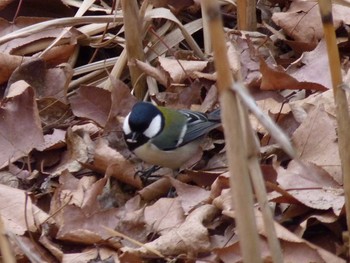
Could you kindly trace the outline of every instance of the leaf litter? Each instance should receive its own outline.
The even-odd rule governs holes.
[[[203,152],[194,158],[198,161],[174,177],[172,171],[161,169],[155,174],[161,177],[146,185],[135,172],[149,168],[128,151],[122,137],[121,123],[137,99],[130,92],[131,83],[126,63],[123,59],[124,46],[123,22],[111,20],[108,28],[105,24],[74,25],[62,38],[60,42],[41,57],[41,53],[57,37],[61,35],[63,27],[56,27],[6,41],[6,34],[55,19],[48,14],[46,18],[24,15],[11,21],[4,17],[0,24],[1,83],[3,88],[1,101],[0,210],[6,233],[13,247],[13,253],[18,261],[63,262],[189,262],[242,262],[235,222],[235,211],[231,201],[222,129],[211,132],[203,147]],[[227,36],[228,54],[232,73],[237,74],[240,69],[243,82],[248,86],[257,104],[279,124],[291,138],[302,164],[288,159],[265,129],[252,117],[252,124],[261,142],[261,163],[268,192],[269,203],[274,215],[276,229],[286,262],[346,262],[347,243],[341,236],[345,229],[344,196],[338,146],[335,113],[324,41],[316,2],[295,0],[289,5],[281,0],[270,12],[274,13],[259,26],[259,32],[242,32],[234,30],[229,17],[236,16],[235,7],[227,0],[222,6]],[[148,78],[151,98],[162,105],[209,112],[217,107],[216,76],[211,54],[202,54],[203,45],[200,7],[197,1],[164,1],[153,1],[154,8],[145,14],[147,23],[153,27],[145,29],[144,41],[148,62],[130,61],[128,65],[139,67]],[[334,17],[340,41],[348,23],[349,8],[334,3]],[[261,212],[256,207],[255,211],[263,258],[268,263],[270,259]],[[103,2],[89,6],[89,13],[98,18],[100,10],[113,10]],[[345,77],[349,67],[345,54],[341,59]],[[11,1],[2,4],[2,14],[11,9]],[[25,14],[33,10],[24,4],[18,8]],[[73,74],[82,65],[87,66],[84,74]],[[67,10],[61,6],[56,15],[67,16]],[[110,58],[116,59],[115,68],[104,62]],[[92,62],[99,62],[100,68],[89,71]],[[77,10],[76,2],[64,1],[73,10]],[[42,11],[49,14],[49,7],[43,4]]]

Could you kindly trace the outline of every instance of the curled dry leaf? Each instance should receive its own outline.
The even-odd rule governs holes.
[[[67,98],[66,98],[69,81],[71,80],[73,73],[72,67],[68,64],[61,65],[60,67],[54,68],[48,68],[44,60],[40,58],[35,58],[27,61],[21,64],[13,73],[10,78],[8,82],[8,87],[5,92],[5,94],[10,93],[11,84],[19,80],[23,80],[27,82],[35,90],[36,94],[36,98],[46,98],[48,97],[53,98],[64,103],[67,103]]]
[[[162,69],[168,73],[171,79],[171,82],[176,83],[182,83],[185,79],[189,77],[190,74],[196,71],[201,71],[207,66],[208,62],[206,61],[196,61],[180,60],[172,59],[161,57],[159,57],[158,60]]]
[[[164,71],[158,68],[151,66],[150,64],[139,60],[135,60],[134,62],[130,62],[128,63],[133,63],[140,69],[149,76],[153,77],[155,79],[161,84],[166,87],[170,84],[168,78],[168,77]],[[150,94],[153,95],[155,94]]]
[[[247,39],[242,38],[242,37],[237,36],[235,37],[236,43],[236,48],[240,54],[239,58],[240,60],[240,73],[244,82],[248,87],[255,86],[258,79],[260,78],[261,74],[259,70],[260,66],[259,65],[259,60],[255,53],[253,53],[253,49],[249,48]],[[234,52],[232,49],[232,45],[230,43],[228,52]],[[236,62],[230,62],[231,65],[236,65]],[[237,71],[237,66],[234,67],[236,73]],[[234,57],[234,61],[236,61],[236,58]],[[230,60],[232,60],[233,59],[231,56]],[[232,53],[235,54],[236,56],[236,53]]]
[[[281,244],[283,255],[284,260],[294,262],[297,255],[298,261],[303,262],[321,262],[325,263],[330,262],[344,263],[346,261],[329,252],[324,249],[317,246],[299,237],[281,225],[276,222],[274,223],[275,227],[277,236],[281,241]],[[232,245],[222,249],[215,249],[225,258],[226,262],[241,262],[241,253],[238,247],[236,242]],[[258,230],[261,235],[266,236],[262,214],[257,208],[255,211],[256,217],[255,215]],[[268,257],[269,253],[266,249],[266,244],[264,239],[261,239],[263,249],[262,249],[265,256]],[[223,214],[234,218],[234,212],[228,210],[224,210]],[[295,251],[301,251],[304,253],[297,253],[295,256]]]
[[[144,256],[154,256],[154,254],[146,248],[150,248],[159,252],[164,255],[175,255],[191,253],[195,253],[208,252],[210,248],[210,242],[207,228],[202,224],[206,221],[210,221],[217,215],[218,211],[213,205],[203,205],[190,213],[185,220],[186,221],[177,228],[170,231],[151,242],[147,243],[142,248],[133,249],[126,247],[122,248],[122,251],[126,252],[135,253]]]
[[[67,127],[74,117],[72,113],[71,109],[69,105],[55,98],[50,98],[46,97],[38,100],[37,101],[40,117],[42,122],[43,128],[45,131],[49,130],[53,128],[58,128],[62,127],[63,128]]]
[[[76,92],[69,100],[70,104],[71,104],[72,110],[75,116],[92,120],[101,126],[105,126],[111,107],[111,93],[104,89],[96,87],[90,86],[81,86]]]
[[[11,162],[19,158],[28,154],[33,148],[38,147],[44,143],[44,138],[42,133],[42,129],[40,124],[40,120],[36,103],[34,96],[34,92],[32,88],[28,87],[21,93],[12,97],[5,99],[2,103],[0,110],[0,128],[2,135],[0,138],[0,149],[6,149],[6,151],[1,151],[0,156],[0,167],[6,166],[9,161]]]
[[[329,66],[328,62],[328,58],[325,40],[321,40],[318,44],[314,50],[308,52],[304,52],[300,58],[289,66],[286,72],[291,76],[301,82],[305,85],[305,83],[316,83],[323,86],[327,89],[331,89],[332,85]],[[316,90],[322,91],[322,89],[315,89]]]
[[[107,142],[103,139],[99,139],[97,142],[94,153],[94,158],[93,165],[98,171],[105,172],[109,176],[114,177],[123,182],[133,186],[139,189],[142,188],[142,182],[138,176],[135,176],[136,171],[134,165],[130,161],[125,159],[120,153],[108,146]]]
[[[22,56],[18,56],[1,53],[0,54],[0,84],[7,82],[13,72],[19,65],[25,61],[30,60],[27,58],[23,58]]]
[[[81,180],[76,178],[67,172],[65,172],[60,178],[60,186],[55,193],[54,197],[52,200],[50,213],[53,214],[58,228],[57,238],[63,240],[78,242],[81,242],[85,244],[92,244],[107,239],[108,235],[102,226],[106,226],[110,228],[115,228],[119,220],[118,209],[114,208],[103,210],[100,207],[97,198],[106,182],[105,178],[96,181],[94,177],[83,177]],[[60,214],[56,212],[60,210]]]
[[[63,255],[61,263],[82,262],[94,262],[98,261],[103,262],[108,262],[113,259],[113,262],[119,262],[119,258],[117,252],[114,251],[108,248],[103,247],[99,247],[97,248],[91,248],[79,253],[67,253]]]
[[[161,198],[152,205],[146,207],[144,211],[144,215],[145,221],[148,225],[152,231],[158,233],[162,235],[175,229],[183,223],[185,218],[183,210],[181,206],[181,201],[177,198]]]
[[[57,166],[53,168],[48,171],[52,176],[56,176],[60,175],[63,171],[67,170],[70,172],[75,172],[79,171],[82,167],[82,163],[88,163],[93,147],[94,149],[93,144],[87,132],[82,131],[81,133],[77,131],[75,132],[68,128],[66,136],[67,150],[64,155],[60,162]]]
[[[72,205],[68,205],[61,211],[62,215],[62,223],[63,223],[60,227],[56,237],[58,239],[72,242],[76,242],[84,244],[93,244],[108,240],[110,236],[103,226],[114,229],[118,223],[118,209],[110,209],[103,211],[98,211],[91,215],[86,215],[81,208]],[[111,245],[118,247],[116,243],[111,240]]]
[[[15,250],[17,258],[15,259],[20,259],[24,256],[25,254],[26,258],[22,258],[24,260],[28,260],[32,262],[55,262],[56,260],[47,250],[40,246],[32,239],[28,237],[24,236],[20,236],[12,234],[9,234],[10,238],[15,244]],[[19,251],[16,251],[17,246]]]
[[[62,147],[66,145],[65,140],[66,135],[66,131],[58,129],[53,129],[53,133],[44,135],[44,143],[36,148],[39,151],[49,150],[62,148]]]
[[[272,68],[268,66],[266,62],[262,59],[260,59],[260,70],[262,75],[261,86],[260,88],[263,90],[279,90],[290,89],[305,90],[303,89],[309,90],[313,90],[324,91],[328,89],[320,84],[313,82],[299,81],[294,77],[287,73],[282,67],[278,67]]]
[[[302,165],[295,162],[292,162],[285,171],[283,168],[278,168],[277,173],[278,171],[279,176],[277,180],[281,187],[300,202],[309,207],[316,209],[325,210],[332,209],[334,213],[339,216],[344,205],[345,200],[343,188],[323,169],[311,163],[307,163]]]
[[[173,178],[170,178],[170,181],[173,186],[176,190],[179,200],[180,200],[183,211],[187,214],[192,210],[202,204],[203,204],[208,201],[210,193],[211,192],[200,187],[191,185],[184,183],[181,182]]]
[[[49,215],[44,212],[33,204],[29,195],[26,197],[27,193],[25,191],[13,188],[0,184],[0,209],[1,213],[4,223],[6,231],[18,235],[23,235],[27,231],[37,232],[37,226],[39,225],[49,218]],[[27,222],[26,222],[24,214],[26,214]]]
[[[317,2],[313,1],[293,1],[290,6],[287,12],[274,12],[272,16],[272,20],[286,32],[286,34],[296,40],[306,42],[311,42],[315,39],[321,39],[323,36],[323,29],[319,12],[319,8]],[[340,27],[343,23],[348,24],[350,23],[349,16],[350,8],[342,5],[337,4],[333,4],[332,13],[333,11],[334,24],[335,28]]]
[[[171,183],[168,177],[163,177],[151,184],[143,188],[138,192],[142,199],[148,201],[154,200],[161,197],[169,191],[171,187]]]
[[[300,160],[313,163],[321,167],[327,171],[338,183],[342,183],[342,177],[341,166],[338,148],[336,129],[336,122],[335,118],[326,113],[321,101],[319,106],[310,111],[306,118],[293,134],[292,138]]]

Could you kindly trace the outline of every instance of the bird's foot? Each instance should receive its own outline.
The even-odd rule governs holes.
[[[150,168],[145,170],[140,170],[136,172],[134,176],[139,176],[141,180],[144,185],[148,183],[150,178],[159,178],[159,176],[155,175],[151,175],[155,172],[157,171],[162,167],[158,166],[155,165]]]

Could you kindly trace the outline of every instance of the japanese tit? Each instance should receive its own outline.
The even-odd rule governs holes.
[[[210,131],[221,125],[220,110],[216,110],[207,115],[203,113],[186,110],[177,110],[156,106],[147,102],[138,102],[133,107],[131,111],[126,117],[123,124],[124,137],[129,149],[138,157],[147,163],[155,165],[174,169],[178,169],[193,157],[199,149],[202,138]]]

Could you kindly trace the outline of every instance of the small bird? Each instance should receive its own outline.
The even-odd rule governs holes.
[[[125,118],[123,125],[124,138],[129,149],[139,158],[149,164],[175,169],[179,168],[192,158],[198,151],[202,138],[210,131],[221,125],[220,110],[218,109],[209,114],[202,113],[188,110],[176,110],[164,107],[156,106],[147,102],[138,102],[133,107],[131,111]]]

